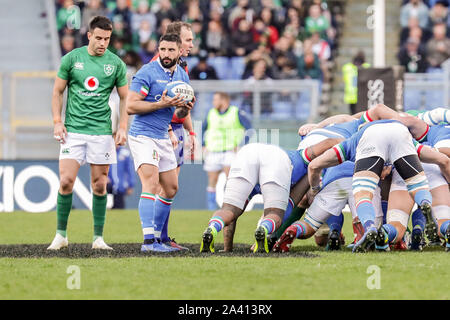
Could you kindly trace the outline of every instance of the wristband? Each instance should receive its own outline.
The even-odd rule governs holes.
[[[170,128],[169,127],[168,132],[173,131],[173,130],[174,129]]]
[[[53,120],[53,124],[62,123],[61,119],[57,120]]]
[[[320,191],[321,188],[319,184],[318,186],[311,186],[311,189],[314,191]]]
[[[193,131],[192,131],[188,133],[190,134],[188,135],[192,136],[196,136],[196,133]]]

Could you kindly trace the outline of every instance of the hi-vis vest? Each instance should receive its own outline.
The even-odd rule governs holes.
[[[357,85],[358,67],[352,63],[348,62],[342,67],[342,71],[345,88],[344,89],[344,99],[345,103],[350,104],[355,104],[357,101]],[[363,63],[362,66],[363,68],[367,68],[371,65],[367,63]]]
[[[239,120],[239,109],[235,106],[230,106],[225,113],[221,114],[219,112],[216,108],[212,108],[208,113],[207,120],[207,130],[205,133],[205,146],[209,152],[219,152],[231,150],[237,147],[241,142],[244,137],[245,130]]]

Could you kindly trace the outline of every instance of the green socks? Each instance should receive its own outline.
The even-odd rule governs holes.
[[[65,195],[63,195],[58,192],[57,201],[57,231],[61,236],[66,237],[67,235],[67,227],[68,219],[72,205],[72,193]]]
[[[297,207],[294,207],[289,218],[276,230],[275,234],[277,239],[279,239],[285,230],[294,222],[299,220],[303,215],[306,210],[306,208],[300,208],[296,206]]]
[[[106,212],[107,196],[106,194],[102,196],[97,195],[93,194],[92,210],[93,214],[94,226],[94,240],[99,237],[102,237],[103,233],[103,229],[105,222]]]

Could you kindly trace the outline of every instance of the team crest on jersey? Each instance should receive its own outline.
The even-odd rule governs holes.
[[[96,90],[99,86],[99,82],[97,78],[92,76],[90,76],[86,78],[84,82],[84,85],[87,90],[92,91]]]
[[[107,64],[105,65],[104,66],[104,71],[107,76],[109,76],[114,72],[115,68],[113,65]]]

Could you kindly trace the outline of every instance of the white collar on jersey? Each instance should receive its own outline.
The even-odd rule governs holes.
[[[178,63],[177,63],[175,68],[172,74],[172,71],[170,69],[166,68],[161,64],[160,58],[159,56],[157,60],[159,65],[166,73],[168,73],[172,75],[176,72],[178,67]]]

